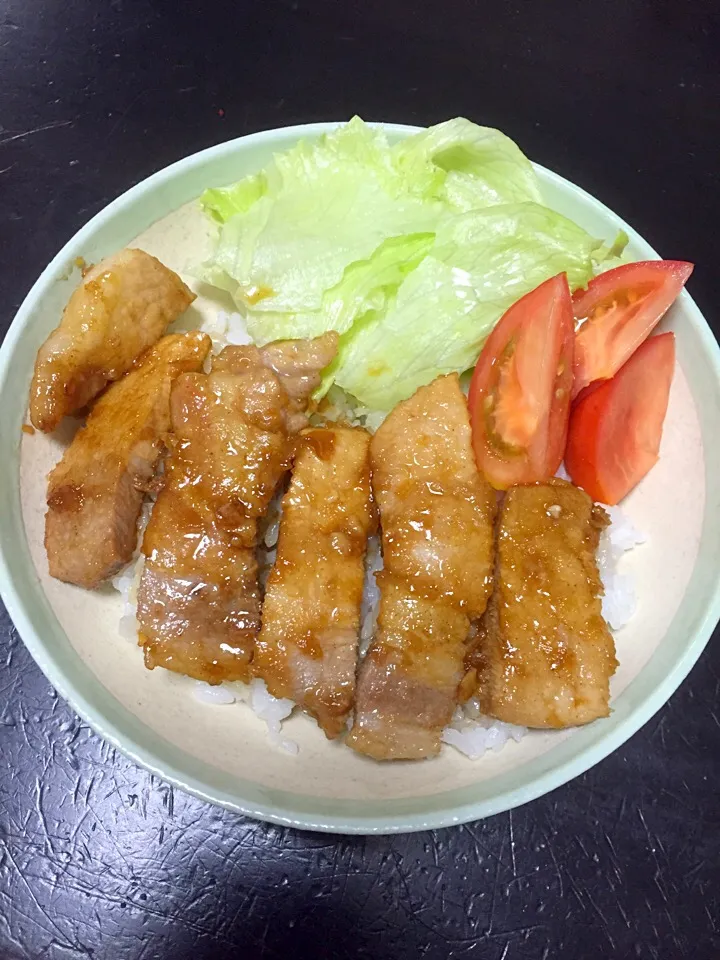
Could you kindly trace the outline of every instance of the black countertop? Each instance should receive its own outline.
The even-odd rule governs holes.
[[[515,960],[635,958],[712,960],[720,955],[720,646],[716,637],[675,697],[628,744],[576,781],[521,809],[461,828],[403,837],[362,839],[312,835],[253,822],[187,797],[115,753],[72,714],[33,664],[4,612],[0,621],[0,958],[175,960],[214,958],[479,958]],[[206,146],[266,127],[351,116],[425,124],[461,114],[510,133],[530,156],[586,188],[631,222],[662,254],[698,263],[689,288],[717,332],[720,109],[720,29],[711,4],[637,0],[554,3],[406,0],[244,2],[7,0],[0,6],[0,322],[4,331],[39,271],[73,233],[108,201],[158,168]]]

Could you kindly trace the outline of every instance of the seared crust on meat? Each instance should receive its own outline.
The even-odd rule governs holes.
[[[173,382],[182,372],[200,369],[211,345],[210,339],[201,333],[168,335],[159,341],[123,379],[113,383],[95,405],[84,428],[79,431],[48,479],[45,543],[50,573],[56,578],[88,588],[96,587],[131,559],[137,540],[137,526],[145,486],[150,481],[170,424],[170,395]]]
[[[65,308],[60,324],[50,335],[38,352],[30,393],[30,418],[35,427],[46,432],[53,430],[64,416],[82,409],[110,382],[118,379],[126,373],[141,354],[155,343],[168,327],[196,297],[178,276],[155,258],[139,249],[126,249],[107,258],[87,271]]]
[[[277,374],[269,361],[273,346],[259,349],[255,346],[227,347],[214,360],[212,372],[179,378],[172,395],[173,448],[166,462],[165,485],[158,497],[144,537],[143,552],[146,558],[138,595],[138,619],[147,668],[159,666],[211,683],[249,679],[249,666],[260,625],[260,601],[255,553],[258,519],[265,514],[278,485],[291,464],[293,451],[292,432],[307,419],[300,412],[309,398],[299,390],[293,399],[288,393],[285,374]],[[298,368],[309,370],[313,363],[326,365],[334,357],[335,339],[326,337],[291,345]],[[309,391],[316,380],[308,375],[305,382]],[[289,365],[288,378],[297,369]]]
[[[373,489],[381,514],[384,571],[377,577],[381,592],[378,631],[359,673],[354,726],[347,740],[350,746],[377,759],[419,759],[439,753],[441,732],[452,717],[462,674],[466,640],[471,622],[483,614],[492,587],[494,492],[479,474],[472,451],[467,406],[456,375],[442,376],[396,407],[374,435],[371,446]]]
[[[292,480],[284,499],[276,562],[268,579],[263,609],[263,623],[253,662],[253,674],[264,679],[271,695],[290,698],[316,717],[328,737],[336,737],[343,731],[354,700],[357,650],[364,576],[364,561],[367,539],[374,518],[371,500],[369,453],[370,436],[363,428],[339,428],[307,429],[298,438]]]
[[[495,590],[479,632],[473,664],[478,674],[482,711],[503,721],[525,726],[558,728],[582,724],[609,715],[609,681],[617,666],[613,639],[603,618],[601,608],[602,587],[595,558],[601,530],[608,522],[607,515],[582,491],[562,479],[554,479],[549,482],[512,487],[506,495],[499,517]]]

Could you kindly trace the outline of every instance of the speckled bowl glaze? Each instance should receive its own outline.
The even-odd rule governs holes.
[[[43,548],[45,475],[67,441],[61,430],[51,437],[21,433],[35,352],[57,321],[78,276],[73,264],[79,256],[91,263],[128,244],[141,246],[181,273],[200,295],[182,323],[186,327],[231,305],[191,277],[189,269],[206,251],[211,229],[194,201],[205,187],[225,184],[264,166],[275,152],[291,147],[299,138],[316,138],[336,124],[314,124],[262,132],[211,148],[164,169],[118,198],[80,230],[47,267],[21,306],[0,352],[0,524],[0,589],[8,610],[32,655],[54,686],[98,733],[146,768],[199,796],[256,818],[317,830],[351,833],[412,831],[475,820],[532,800],[586,770],[628,739],[666,701],[697,659],[720,616],[720,486],[720,449],[710,440],[720,435],[720,351],[705,321],[688,294],[683,293],[662,324],[676,333],[678,358],[659,464],[627,499],[623,507],[649,540],[624,559],[637,584],[640,608],[630,624],[616,635],[620,667],[612,683],[612,715],[585,728],[566,732],[535,732],[475,762],[445,747],[440,757],[420,763],[376,764],[325,738],[306,716],[293,716],[286,733],[301,745],[295,757],[267,743],[263,725],[245,705],[212,706],[196,701],[186,680],[161,670],[145,671],[140,650],[117,634],[122,601],[109,587],[92,594],[50,579]],[[547,204],[576,221],[597,237],[612,238],[620,227],[630,235],[630,254],[641,260],[658,254],[616,215],[584,191],[544,168],[537,167]],[[391,140],[405,137],[417,128],[383,124]]]

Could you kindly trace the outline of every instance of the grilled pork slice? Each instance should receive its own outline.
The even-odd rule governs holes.
[[[263,608],[263,624],[253,660],[253,673],[263,678],[272,695],[293,700],[314,716],[329,738],[337,737],[344,729],[354,700],[357,651],[367,538],[373,521],[370,485],[369,445],[371,436],[363,429],[331,428],[304,431],[298,439],[292,482],[284,498],[276,562],[269,576]]]
[[[274,371],[281,381],[289,397],[289,427],[294,433],[305,425],[305,412],[308,398],[321,383],[321,372],[335,357],[339,340],[337,333],[331,331],[312,340],[287,340],[270,343],[262,348],[263,362]]]
[[[273,372],[281,383],[287,396],[287,401],[284,413],[288,432],[296,433],[307,424],[306,411],[309,396],[321,384],[321,371],[331,363],[337,352],[339,338],[336,332],[331,331],[311,340],[288,340],[271,342],[260,348],[253,346],[227,346],[214,361],[213,371],[234,370],[244,364],[260,365]]]
[[[118,379],[129,370],[137,358],[158,340],[168,327],[196,297],[177,275],[149,254],[137,249],[126,249],[106,259],[88,271],[68,302],[59,325],[50,335],[38,352],[30,394],[30,417],[35,427],[46,432],[54,429],[63,417],[84,407],[110,382]]]
[[[563,480],[555,479],[548,482],[511,488],[506,496],[499,520],[495,590],[478,637],[480,700],[483,711],[503,721],[526,726],[559,728],[586,723],[609,714],[609,681],[616,668],[614,642],[601,613],[602,588],[595,557],[601,529],[608,523],[606,515],[585,493]]]
[[[137,540],[137,525],[143,498],[143,488],[151,478],[170,424],[170,395],[173,382],[182,372],[200,369],[211,345],[210,338],[198,333],[166,336],[159,341],[124,378],[111,385],[95,405],[84,428],[79,431],[48,478],[45,544],[51,576],[88,588],[96,587],[131,559]]]
[[[469,623],[468,616],[457,607],[445,601],[414,592],[412,584],[383,572],[376,576],[381,593],[377,635],[360,667],[354,727],[347,740],[351,747],[378,760],[405,759],[420,759],[438,754],[440,747],[440,734],[452,717],[458,687],[463,675],[463,658]]]
[[[453,715],[470,625],[484,613],[492,585],[495,494],[478,472],[472,450],[467,406],[456,375],[440,377],[395,408],[375,434],[370,447],[374,495],[380,508],[384,570],[378,578],[381,600],[377,634],[359,672],[354,725],[348,740],[350,746],[377,759],[418,759],[439,753],[441,732]]]
[[[267,348],[227,347],[215,360],[211,374],[180,377],[172,395],[173,448],[166,462],[166,476],[143,540],[145,562],[138,594],[138,619],[147,668],[162,667],[211,683],[249,679],[249,665],[261,621],[255,552],[258,518],[264,515],[279,483],[291,463],[293,448],[291,434],[298,412],[285,387],[285,381],[267,364]],[[308,354],[325,367],[334,357],[338,337],[334,335],[297,343],[298,363],[304,363]]]
[[[165,486],[155,505],[143,540],[144,564],[138,596],[138,616],[146,666],[150,669],[159,666],[212,683],[228,680],[247,679],[247,667],[260,624],[260,599],[257,581],[257,566],[254,549],[246,544],[254,530],[248,523],[243,531],[230,531],[219,525],[203,500],[194,498],[188,484],[192,482],[188,463],[174,456],[169,459]]]

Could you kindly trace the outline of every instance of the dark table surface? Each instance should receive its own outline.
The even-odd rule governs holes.
[[[301,833],[243,819],[179,793],[113,751],[73,715],[36,668],[4,613],[0,623],[0,957],[135,960],[235,957],[489,958],[496,960],[719,957],[720,953],[720,644],[712,642],[688,679],[654,719],[620,750],[574,782],[524,808],[461,828],[394,838],[339,838]],[[266,127],[351,116],[426,124],[460,114],[510,133],[530,156],[590,190],[634,225],[663,254],[697,262],[690,289],[713,325],[718,315],[718,148],[720,144],[720,31],[708,4],[637,0],[553,3],[398,0],[201,3],[116,0],[5,0],[0,6],[0,320],[4,330],[39,271],[78,227],[119,193],[164,165],[211,144]]]

